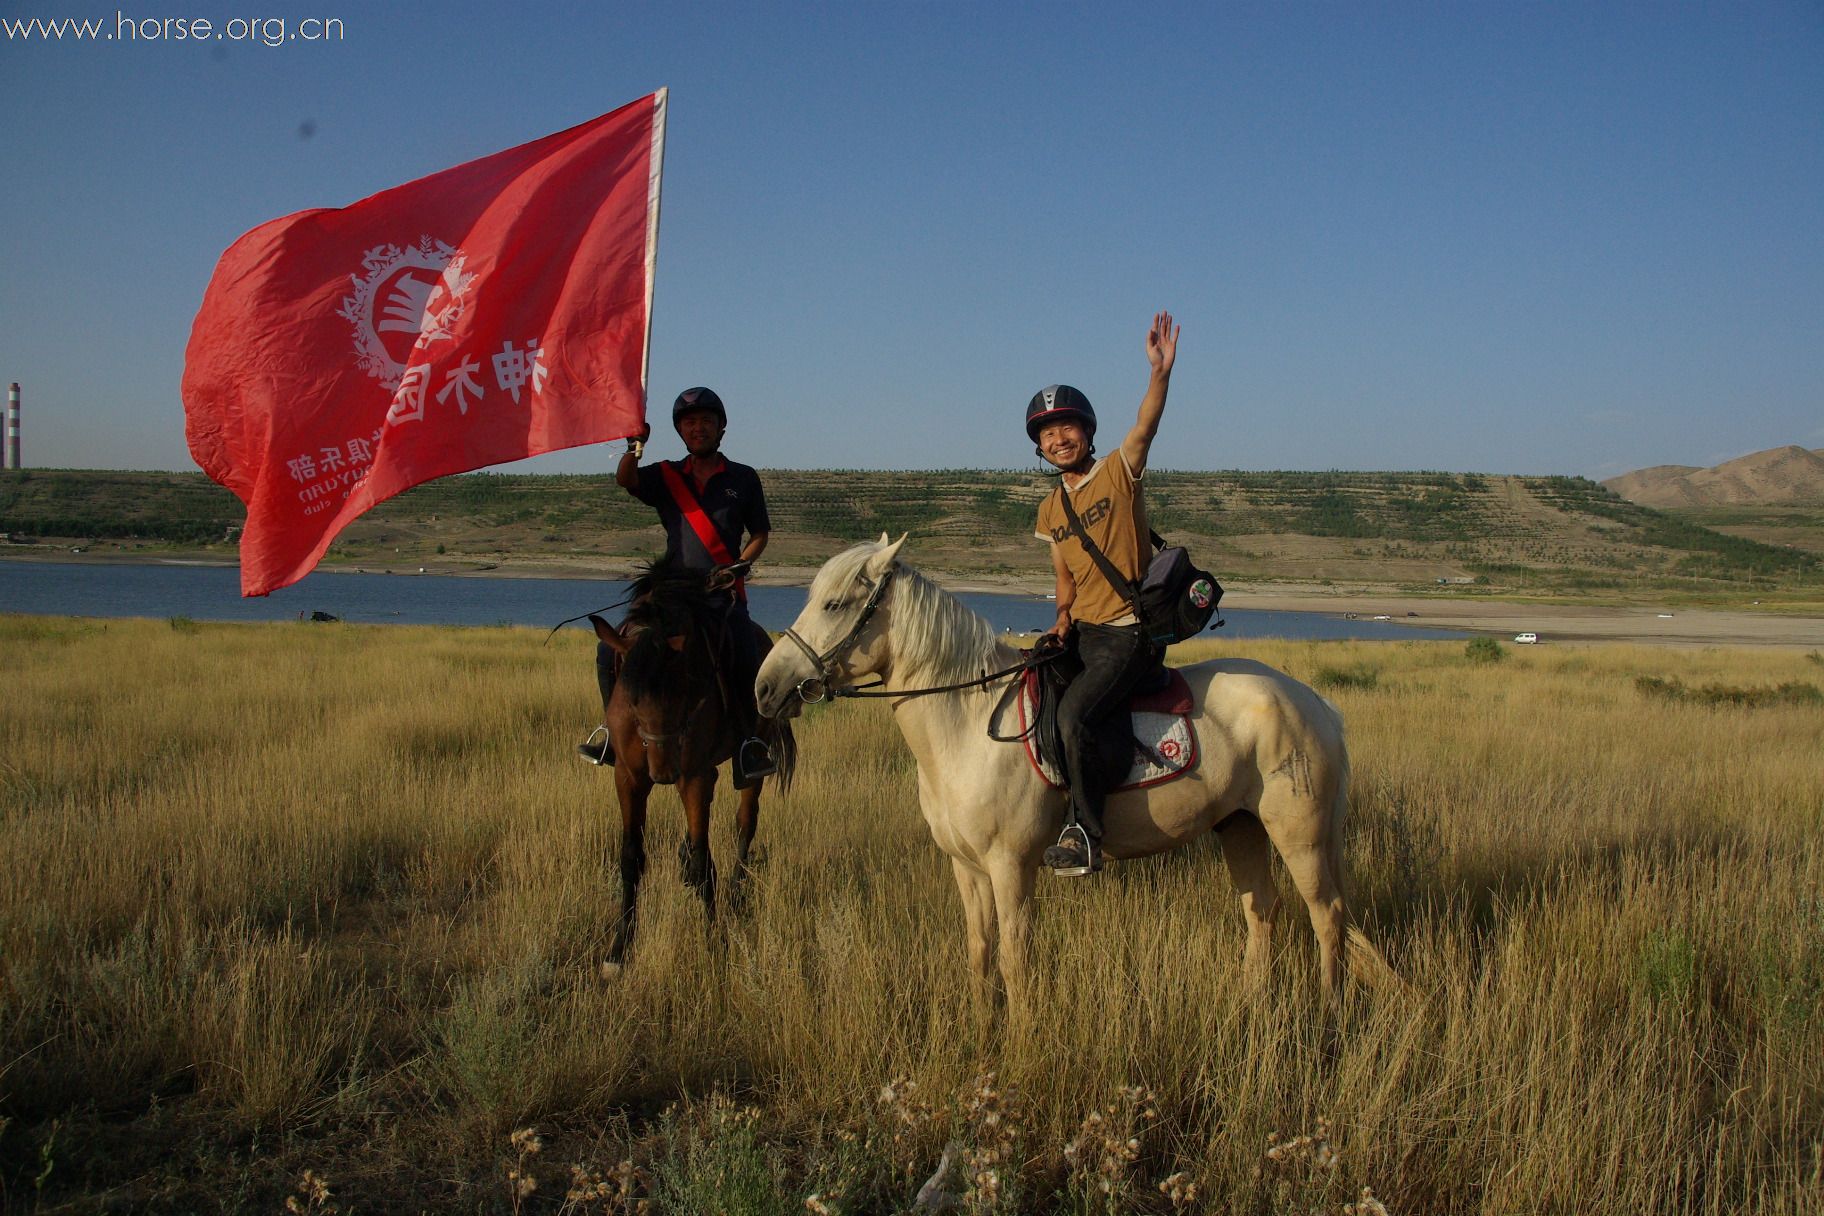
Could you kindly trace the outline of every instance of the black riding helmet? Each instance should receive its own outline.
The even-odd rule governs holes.
[[[714,412],[723,428],[727,426],[727,415],[723,402],[714,391],[706,387],[695,387],[686,390],[678,395],[672,409],[672,418],[675,430],[682,415],[691,411],[707,409]]]
[[[1093,406],[1082,392],[1069,385],[1055,384],[1040,390],[1029,402],[1026,412],[1026,428],[1030,440],[1037,444],[1039,434],[1043,427],[1057,421],[1074,420],[1082,425],[1088,438],[1093,440],[1097,424]]]

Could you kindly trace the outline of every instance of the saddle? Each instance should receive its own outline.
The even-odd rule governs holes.
[[[1162,666],[1144,679],[1130,696],[1126,712],[1113,713],[1098,726],[1094,757],[1109,792],[1151,787],[1178,778],[1195,768],[1199,760],[1196,736],[1189,723],[1194,707],[1188,684],[1179,670]],[[1066,659],[1028,670],[1021,679],[1018,700],[1020,735],[1033,768],[1051,788],[1067,787],[1061,734],[1057,722],[1057,705],[1075,672]]]

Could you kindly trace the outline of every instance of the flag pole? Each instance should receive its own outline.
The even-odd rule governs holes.
[[[645,258],[646,280],[646,319],[641,371],[642,413],[643,419],[647,404],[646,397],[649,390],[649,367],[660,214],[662,172],[669,88],[663,86],[655,92],[649,175],[648,228]]]

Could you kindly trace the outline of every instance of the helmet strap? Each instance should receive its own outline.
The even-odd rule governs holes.
[[[1093,466],[1095,453],[1093,441],[1088,444],[1089,451],[1084,458],[1078,465],[1068,469],[1057,466],[1046,456],[1042,446],[1035,445],[1035,453],[1043,462],[1045,466],[1041,471],[1048,476],[1061,476],[1068,472],[1072,473]]]

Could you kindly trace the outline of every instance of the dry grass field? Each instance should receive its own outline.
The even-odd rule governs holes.
[[[590,637],[519,631],[0,618],[0,1208],[24,1212],[889,1212],[907,1210],[949,1144],[956,1164],[946,1186],[963,1210],[1009,1212],[1796,1213],[1824,1208],[1824,709],[1784,685],[1824,686],[1819,655],[1610,647],[1521,648],[1478,664],[1460,643],[1259,643],[1244,651],[1323,687],[1347,715],[1356,776],[1347,862],[1357,909],[1411,992],[1352,991],[1333,1017],[1323,1010],[1303,914],[1282,916],[1274,977],[1259,991],[1241,984],[1242,922],[1214,843],[1078,880],[1042,880],[1036,958],[1045,982],[1029,1033],[979,1029],[968,1002],[959,899],[916,808],[909,755],[879,702],[822,708],[802,719],[800,783],[763,806],[752,906],[708,931],[670,856],[682,822],[673,796],[655,795],[640,940],[626,974],[604,983],[595,970],[614,904],[612,779],[573,758],[594,698]],[[715,843],[728,856],[732,794],[722,791]]]

